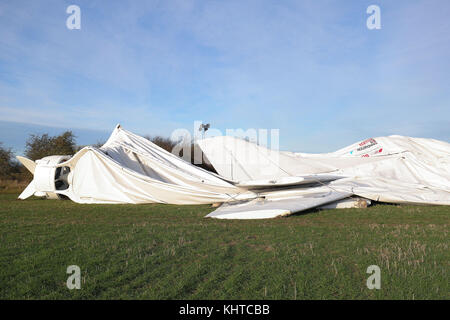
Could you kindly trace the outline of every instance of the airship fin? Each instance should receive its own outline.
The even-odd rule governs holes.
[[[16,156],[17,160],[18,159],[33,175],[36,167],[36,163],[33,160],[20,156]]]

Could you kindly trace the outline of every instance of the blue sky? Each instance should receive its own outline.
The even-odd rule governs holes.
[[[280,128],[280,148],[287,150],[309,152],[328,152],[368,137],[396,134],[450,140],[450,2],[433,0],[275,1],[169,1],[97,1],[93,0],[49,1],[16,1],[0,2],[0,141],[18,151],[23,147],[18,140],[25,133],[72,129],[82,137],[82,144],[99,142],[118,123],[136,133],[169,135],[176,128],[192,129],[194,120],[202,120],[223,131],[227,128]],[[66,29],[66,7],[76,3],[81,9],[81,30]],[[381,30],[368,30],[366,26],[367,8],[371,3],[381,7]]]

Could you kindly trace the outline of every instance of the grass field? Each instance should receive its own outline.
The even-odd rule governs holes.
[[[9,299],[272,299],[449,299],[449,227],[450,207],[378,205],[367,209],[353,209],[321,211],[270,220],[242,221],[229,221],[205,219],[205,215],[213,209],[208,206],[142,205],[80,205],[73,202],[35,199],[23,201],[16,200],[16,194],[0,194],[0,299]],[[77,264],[81,269],[81,290],[69,290],[66,286],[66,267]],[[381,269],[381,290],[369,290],[366,286],[367,275],[366,270],[369,265],[378,265]]]

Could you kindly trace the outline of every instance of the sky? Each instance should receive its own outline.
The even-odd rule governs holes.
[[[390,0],[240,1],[180,0],[148,1],[106,1],[86,0],[24,1],[0,1],[0,142],[20,153],[23,149],[27,134],[48,132],[56,134],[70,128],[80,137],[80,144],[96,143],[105,139],[117,123],[138,134],[170,136],[175,129],[184,128],[193,131],[194,121],[202,121],[223,132],[227,129],[280,129],[280,149],[304,152],[329,152],[366,138],[396,134],[450,141],[450,2],[446,0]],[[67,6],[77,4],[81,11],[81,30],[66,28]],[[369,30],[366,25],[368,5],[380,6],[381,29]]]

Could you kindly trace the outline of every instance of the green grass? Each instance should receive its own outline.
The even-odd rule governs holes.
[[[34,199],[23,201],[16,200],[16,194],[0,194],[0,299],[9,299],[224,299],[449,299],[449,244],[448,227],[450,207],[380,205],[366,209],[351,209],[319,211],[277,219],[246,221],[226,221],[203,218],[213,209],[208,206],[142,205],[81,205],[68,201]],[[366,287],[367,267],[375,264],[381,267],[381,290],[370,290]],[[82,278],[80,290],[68,290],[66,268],[70,265],[80,265]]]

